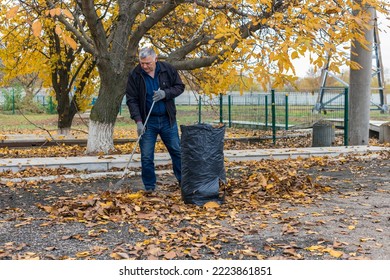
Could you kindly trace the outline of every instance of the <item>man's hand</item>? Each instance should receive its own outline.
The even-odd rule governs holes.
[[[144,131],[144,126],[142,122],[140,121],[138,122],[137,123],[137,131],[138,137],[142,135]]]
[[[160,90],[160,89],[156,91],[154,91],[153,100],[153,101],[157,102],[165,98],[166,94],[164,90]]]

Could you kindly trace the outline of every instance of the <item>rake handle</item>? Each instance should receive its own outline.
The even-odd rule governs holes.
[[[128,161],[123,174],[122,177],[123,178],[128,171],[128,168],[135,152],[137,147],[139,143],[141,138],[143,135],[145,131],[146,125],[148,121],[151,114],[153,108],[155,104],[155,101],[153,101],[153,102],[150,109],[144,124],[144,128],[142,132],[138,137],[135,145],[130,156],[130,157],[129,161]]]

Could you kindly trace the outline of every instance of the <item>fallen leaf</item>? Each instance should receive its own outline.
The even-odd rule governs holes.
[[[220,206],[220,204],[214,201],[210,201],[206,203],[202,206],[207,209],[215,208],[219,208]]]
[[[167,259],[172,259],[176,257],[177,255],[174,251],[170,251],[163,256]]]
[[[76,257],[80,257],[79,258],[90,256],[90,252],[88,251],[84,251],[76,253]]]

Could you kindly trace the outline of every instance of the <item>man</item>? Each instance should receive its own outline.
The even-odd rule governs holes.
[[[179,183],[181,182],[181,153],[180,142],[176,117],[176,110],[174,99],[182,93],[185,87],[176,69],[171,65],[165,62],[157,61],[157,56],[154,50],[150,47],[139,50],[139,63],[129,75],[126,90],[126,100],[130,113],[131,118],[136,122],[138,137],[142,136],[140,140],[142,175],[142,180],[146,191],[151,192],[155,190],[156,186],[156,178],[154,162],[154,152],[158,134],[166,147],[171,157],[172,161],[174,174]],[[153,102],[155,102],[146,126],[144,124]]]

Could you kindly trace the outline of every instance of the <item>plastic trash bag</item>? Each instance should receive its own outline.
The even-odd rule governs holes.
[[[208,124],[198,124],[187,126],[181,125],[182,174],[181,189],[182,198],[186,204],[191,204],[202,205],[210,201],[215,201],[222,204],[222,200],[219,196],[219,181],[226,182],[226,176],[224,164],[224,156],[223,151],[225,127],[214,127]]]

